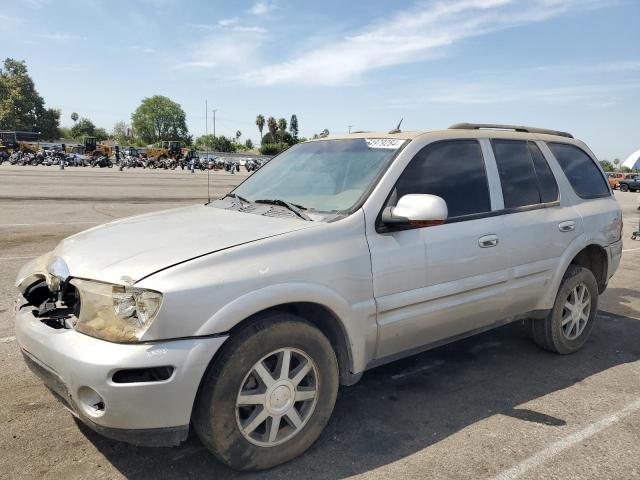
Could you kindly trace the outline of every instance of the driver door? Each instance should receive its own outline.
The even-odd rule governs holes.
[[[416,154],[399,178],[389,198],[388,205],[393,205],[404,195],[414,193],[427,193],[440,196],[448,203],[449,219],[442,225],[398,231],[390,230],[379,224],[367,234],[371,253],[374,293],[377,305],[379,337],[376,359],[394,357],[492,324],[502,319],[508,276],[508,264],[503,242],[504,230],[502,217],[492,213],[489,185],[481,148],[477,140],[464,139],[430,143]]]

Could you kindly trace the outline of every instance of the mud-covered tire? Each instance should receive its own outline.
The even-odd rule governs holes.
[[[337,396],[339,377],[337,359],[329,341],[321,331],[300,317],[285,312],[273,312],[252,320],[244,327],[233,333],[209,366],[202,380],[193,410],[192,424],[201,441],[221,462],[236,470],[263,470],[286,462],[302,454],[316,441],[330,418]],[[257,363],[266,356],[280,349],[293,349],[303,352],[313,361],[317,370],[316,397],[315,405],[304,424],[292,438],[274,446],[260,446],[249,441],[241,430],[237,414],[237,403],[238,395],[247,377]]]
[[[570,264],[561,282],[554,305],[547,317],[543,319],[530,319],[526,321],[526,328],[533,341],[542,348],[560,354],[569,354],[578,351],[586,342],[593,328],[596,318],[598,306],[598,284],[593,274],[589,269]],[[563,331],[562,322],[562,315],[565,304],[574,288],[582,284],[588,289],[590,296],[590,308],[587,320],[583,330],[576,338],[571,339],[567,337]]]

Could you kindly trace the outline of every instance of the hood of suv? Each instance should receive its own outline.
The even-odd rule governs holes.
[[[318,225],[311,222],[290,218],[277,218],[249,214],[202,205],[197,205],[121,219],[83,231],[64,240],[54,250],[53,255],[64,260],[71,276],[114,283],[133,282],[160,270],[196,257],[266,238]]]

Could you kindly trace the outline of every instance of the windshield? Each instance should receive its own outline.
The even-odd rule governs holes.
[[[277,156],[257,171],[236,189],[233,193],[250,201],[263,200],[283,200],[310,210],[325,212],[337,212],[350,210],[368,189],[376,177],[405,141],[394,139],[361,139],[314,141],[297,145]]]

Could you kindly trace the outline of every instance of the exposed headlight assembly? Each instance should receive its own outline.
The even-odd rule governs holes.
[[[74,329],[88,335],[109,341],[130,343],[139,341],[159,311],[162,301],[162,294],[159,292],[132,287],[79,279],[73,279],[69,282],[77,289],[80,297],[80,314]]]

